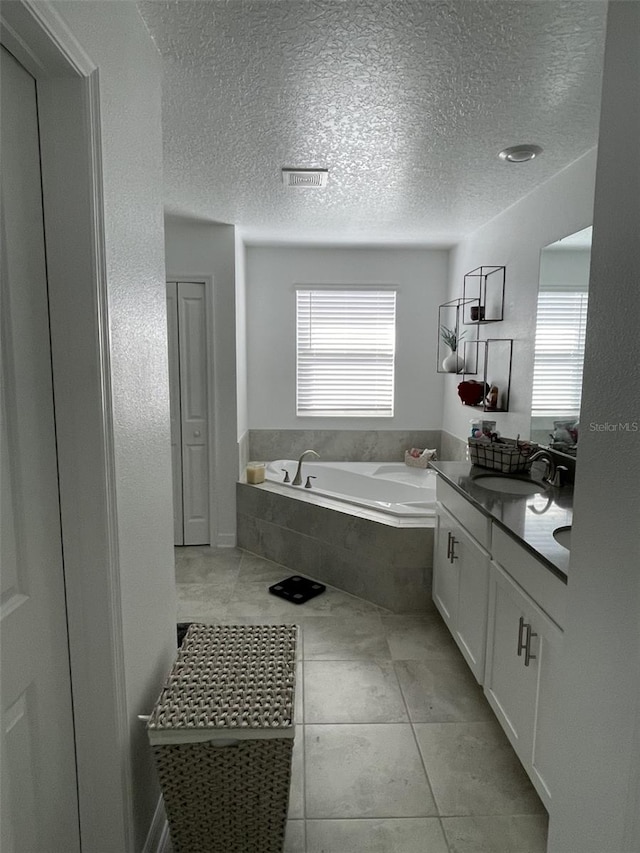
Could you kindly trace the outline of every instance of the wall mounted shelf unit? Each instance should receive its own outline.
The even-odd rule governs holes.
[[[484,340],[469,341],[464,344],[464,353],[465,365],[468,361],[476,367],[475,373],[467,373],[463,371],[463,376],[482,374],[485,385],[490,389],[495,385],[498,390],[498,403],[496,407],[489,407],[486,403],[486,396],[480,405],[466,407],[486,412],[505,412],[509,411],[513,345],[513,339],[507,338],[489,338]]]
[[[453,300],[439,305],[438,314],[437,373],[453,373],[471,375],[477,375],[477,360],[472,360],[477,357],[477,349],[467,351],[471,361],[467,361],[464,346],[466,336],[470,343],[477,343],[478,333],[476,329],[474,341],[469,335],[469,331],[473,335],[473,331],[463,329],[463,316],[465,307],[478,300],[462,298]],[[442,339],[442,332],[443,328],[453,331],[459,344],[457,352],[464,358],[464,362],[460,364],[460,369],[456,371],[445,370],[442,366],[442,361],[450,354],[450,349]]]
[[[506,272],[506,266],[481,266],[464,274],[462,304],[463,302],[462,319],[463,325],[477,325],[502,321],[504,314],[504,303]]]

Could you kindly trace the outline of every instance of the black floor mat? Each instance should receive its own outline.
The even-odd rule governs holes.
[[[274,595],[281,597],[295,604],[302,604],[325,591],[326,586],[317,582],[301,576],[292,576],[284,580],[269,587],[269,592]]]

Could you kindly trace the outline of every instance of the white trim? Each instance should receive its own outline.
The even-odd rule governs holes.
[[[207,381],[209,426],[208,433],[209,479],[209,503],[210,525],[209,531],[210,545],[217,547],[232,547],[236,544],[233,536],[233,545],[221,544],[221,539],[229,538],[231,534],[220,534],[217,510],[220,497],[216,488],[217,454],[217,437],[219,429],[215,401],[215,390],[216,364],[214,351],[215,317],[214,280],[211,275],[197,274],[179,274],[167,271],[166,276],[166,282],[181,282],[202,283],[205,287],[205,306],[207,329]]]
[[[170,849],[170,835],[162,795],[158,799],[156,807],[146,840],[143,848],[142,853],[167,853]]]
[[[2,29],[2,42],[36,79],[64,76],[71,77],[87,77],[97,68],[69,29],[66,23],[51,4],[29,0],[19,0],[19,2],[3,3],[0,18]]]
[[[115,443],[113,428],[113,399],[111,379],[111,350],[106,259],[103,184],[98,70],[88,80],[87,101],[91,138],[90,143],[92,184],[90,198],[92,217],[94,275],[97,303],[97,324],[102,423],[103,458],[106,492],[106,516],[108,564],[110,598],[109,613],[111,620],[111,655],[114,662],[114,693],[118,714],[116,719],[119,746],[124,752],[128,739],[125,666],[121,598],[118,520],[117,507]],[[131,792],[133,783],[130,762],[126,760],[122,765],[123,792]],[[133,819],[130,796],[124,798],[130,842],[133,846]]]

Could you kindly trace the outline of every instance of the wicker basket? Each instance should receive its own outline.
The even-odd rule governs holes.
[[[157,767],[175,853],[282,853],[286,825],[293,749],[296,625],[234,626],[207,626],[194,623],[188,630],[174,665],[148,723],[148,734]]]
[[[417,450],[413,447],[412,450],[404,452],[404,461],[407,466],[425,469],[429,467],[429,463],[436,460],[437,456],[436,450],[423,449],[417,449],[420,455],[414,456],[411,452]]]
[[[514,439],[502,439],[493,442],[472,438],[468,439],[470,461],[475,465],[505,473],[515,473],[525,470],[528,464],[530,455],[538,449],[538,444],[528,442],[524,444]]]

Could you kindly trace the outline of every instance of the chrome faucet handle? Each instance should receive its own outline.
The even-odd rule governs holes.
[[[284,484],[285,483],[289,483],[290,481],[290,477],[289,473],[286,468],[282,468],[281,471],[283,471],[285,475],[283,479]]]
[[[561,472],[568,472],[568,468],[566,466],[558,465],[556,468],[555,473],[553,477],[550,482],[552,486],[557,487],[562,487],[564,484],[564,474]]]
[[[310,481],[317,478],[317,476],[315,475],[308,475],[306,479],[306,482],[304,488],[308,489],[312,489],[312,485]]]

